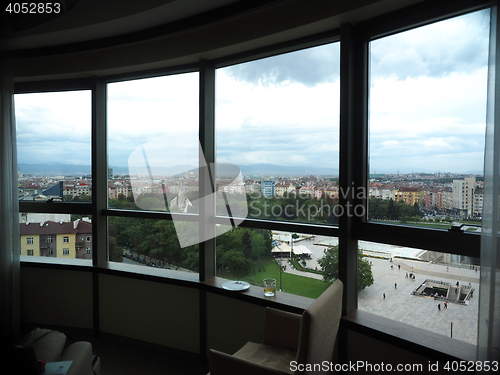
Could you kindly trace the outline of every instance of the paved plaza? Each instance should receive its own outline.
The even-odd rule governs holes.
[[[479,296],[479,271],[465,267],[448,266],[404,259],[395,258],[392,264],[388,259],[372,258],[364,258],[372,263],[372,271],[375,283],[359,293],[358,308],[371,313],[447,336],[473,344],[477,343],[478,300]],[[458,282],[462,285],[470,285],[475,291],[468,305],[449,303],[447,309],[444,308],[444,303],[433,298],[414,295],[410,294],[427,279],[446,282],[453,286]],[[311,260],[307,260],[308,267],[313,268],[317,265],[317,260],[323,255],[324,245],[317,244],[327,238],[318,237],[313,240],[300,241],[300,245],[305,245],[314,252]],[[321,279],[321,275],[294,270],[287,266],[286,272]],[[406,272],[415,274],[415,280],[406,277]],[[441,304],[441,310],[438,310],[438,304]],[[385,292],[385,300],[383,296]]]
[[[396,258],[392,264],[389,260],[373,258],[366,258],[373,263],[372,269],[374,280],[374,284],[359,293],[358,308],[362,310],[441,334],[473,344],[477,343],[478,300],[479,296],[479,272],[472,269],[433,264]],[[462,285],[471,285],[475,290],[473,295],[468,305],[453,303],[448,303],[448,308],[444,309],[444,303],[433,298],[411,295],[412,291],[427,279],[442,281],[456,286],[457,281]],[[415,272],[415,281],[405,277],[407,272]],[[438,311],[438,303],[442,305]],[[385,292],[386,298],[382,298]],[[451,322],[453,326],[451,333]]]

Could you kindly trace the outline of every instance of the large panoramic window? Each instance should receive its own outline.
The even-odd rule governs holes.
[[[390,223],[412,225],[435,229],[448,229],[452,225],[467,233],[481,233],[485,131],[489,26],[489,12],[480,11],[375,40],[370,43],[369,148],[369,220]],[[477,342],[479,270],[479,246],[468,250],[472,257],[449,253],[456,250],[449,243],[460,243],[448,233],[442,233],[443,250],[436,252],[435,240],[426,230],[415,234],[423,239],[423,248],[411,246],[416,241],[409,239],[406,246],[363,241],[359,241],[359,250],[370,262],[374,283],[358,290],[358,309],[473,344]]]
[[[335,205],[338,200],[339,140],[339,92],[340,84],[339,71],[340,59],[339,42],[315,47],[218,69],[216,73],[216,176],[217,190],[221,193],[217,201],[217,215],[256,219],[291,221],[335,225],[337,221]]]
[[[489,11],[480,11],[377,39],[372,33],[413,22],[403,16],[385,24],[358,24],[352,28],[361,39],[350,40],[350,33],[341,33],[350,49],[361,49],[369,39],[369,62],[345,64],[362,73],[369,69],[368,83],[363,74],[353,76],[369,88],[369,97],[347,95],[341,99],[346,106],[362,112],[367,99],[369,131],[358,134],[370,145],[367,160],[358,157],[339,160],[340,104],[340,42],[318,45],[230,66],[222,58],[202,66],[215,75],[215,103],[209,95],[200,103],[200,93],[212,88],[211,75],[200,81],[198,72],[115,82],[117,76],[67,82],[78,87],[95,87],[93,103],[90,90],[15,95],[20,209],[20,252],[22,261],[53,262],[65,258],[71,264],[100,265],[107,260],[121,270],[175,279],[208,280],[212,275],[261,287],[264,279],[275,279],[278,291],[316,299],[343,272],[347,314],[357,308],[392,320],[395,327],[404,331],[406,324],[475,344],[477,339],[477,314],[479,287],[479,236],[483,207],[483,169],[489,22]],[[340,220],[339,196],[350,192],[339,190],[339,169],[354,181],[343,180],[352,193],[364,189],[356,170],[369,172],[367,223],[362,220]],[[91,176],[91,152],[107,160],[107,175]],[[107,144],[91,144],[92,109],[96,115],[95,128],[107,136]],[[214,151],[216,163],[205,174],[201,146]],[[199,116],[200,104],[215,110],[215,122]],[[92,182],[104,190],[108,200],[92,199]],[[212,183],[214,194],[200,197],[200,183]],[[343,114],[342,131],[349,132],[351,109]],[[465,234],[425,229],[448,229],[455,223]],[[350,134],[341,148],[357,151]],[[358,242],[357,256],[347,256],[351,242]],[[422,16],[438,17],[435,10],[423,6]],[[207,144],[200,144],[200,127],[216,137],[201,137]],[[349,236],[348,245],[340,249],[339,235]],[[401,337],[421,345],[421,337]],[[296,304],[289,295],[279,302]],[[105,105],[107,121],[98,116]],[[39,82],[30,87],[37,88],[52,82]],[[92,223],[92,212],[102,217]],[[354,121],[358,130],[366,123]],[[31,85],[19,84],[18,91]],[[208,257],[199,256],[201,247]]]
[[[486,96],[489,26],[489,12],[484,10],[429,25],[370,42],[369,146],[369,192],[370,200],[369,219],[397,223],[423,225],[436,228],[447,228],[454,222],[480,224],[482,209],[485,127],[486,117]]]
[[[37,201],[58,200],[82,202],[91,202],[91,94],[90,90],[77,91],[19,94],[15,94],[17,151],[19,184],[19,200],[24,201]]]
[[[197,212],[199,147],[198,134],[199,121],[198,116],[198,72],[114,83],[108,84],[108,196],[110,208],[137,209],[150,211]]]
[[[198,72],[114,83],[108,84],[108,207],[118,209],[197,214],[199,205],[199,163]],[[109,217],[109,257],[111,261],[189,272],[198,270],[199,222],[184,222],[180,219],[148,219],[146,214],[145,218]]]

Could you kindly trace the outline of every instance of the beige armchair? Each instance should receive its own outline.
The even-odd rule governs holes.
[[[211,349],[209,355],[211,375],[228,374],[244,375],[249,374],[277,374],[306,373],[307,365],[316,366],[314,373],[322,373],[324,360],[331,364],[341,315],[343,285],[341,281],[337,280],[316,300],[300,315],[269,308],[265,310],[264,336],[262,344],[249,342],[234,354],[230,355]]]

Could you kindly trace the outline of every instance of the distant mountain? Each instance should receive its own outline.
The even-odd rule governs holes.
[[[90,165],[80,165],[55,163],[41,164],[34,164],[20,163],[18,166],[19,171],[24,174],[29,174],[33,176],[84,176],[92,173]],[[193,170],[197,175],[197,169],[190,165],[177,165],[179,166],[157,168],[151,172],[155,175],[162,175],[171,176]],[[113,170],[113,175],[118,175],[129,174],[129,170],[128,167],[122,167],[110,166]]]
[[[261,164],[242,165],[238,166],[244,176],[304,176],[315,175],[330,176],[338,176],[338,169],[321,167],[293,166],[284,166],[275,164],[259,163]],[[21,173],[36,176],[82,176],[91,174],[91,168],[87,165],[61,164],[30,164],[22,163],[17,166]],[[176,165],[178,166],[156,168],[152,171],[153,175],[158,175],[171,176],[184,174],[186,171],[193,172],[198,176],[198,169],[190,165]],[[218,165],[217,172],[218,176],[231,175],[235,174],[235,168],[230,164],[222,163]],[[118,175],[129,174],[129,167],[117,166],[110,166],[113,170],[113,175]]]
[[[184,174],[187,171],[192,171],[196,174],[198,174],[197,168],[191,165],[177,165],[175,166],[151,167],[151,173],[154,175],[171,176]],[[124,175],[129,174],[129,167],[124,167],[110,166],[113,170],[113,175]]]
[[[33,176],[82,176],[87,175],[91,173],[91,169],[90,165],[59,164],[58,163],[44,164],[33,164],[20,163],[18,166],[19,171],[24,174],[29,174]]]
[[[284,166],[275,164],[259,163],[261,164],[240,165],[241,170],[243,175],[250,176],[254,175],[263,176],[307,176],[311,175],[334,176],[339,176],[339,170],[335,168],[305,166]]]

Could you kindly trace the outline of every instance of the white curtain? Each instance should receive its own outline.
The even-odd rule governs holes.
[[[11,62],[0,59],[0,281],[0,288],[1,310],[0,314],[1,338],[6,339],[14,337],[19,333],[20,325],[20,288],[19,271],[20,245],[18,199],[17,187],[18,183],[16,149],[16,135],[14,105],[14,95]]]
[[[498,4],[496,0],[492,5],[488,75],[488,89],[486,131],[483,214],[481,244],[481,272],[479,302],[479,318],[477,356],[479,361],[500,361],[500,265],[499,218],[500,208],[499,204],[500,192],[500,75],[496,75],[497,66],[500,74],[500,43],[498,24]],[[489,372],[484,370],[479,372]]]

